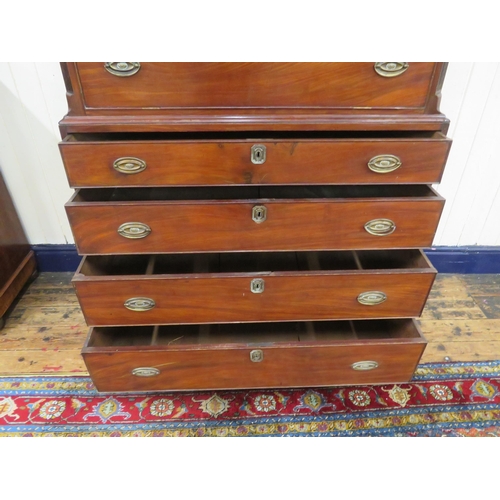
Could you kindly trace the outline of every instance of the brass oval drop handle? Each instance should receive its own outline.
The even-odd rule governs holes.
[[[132,374],[133,376],[142,377],[151,377],[156,376],[160,374],[160,370],[156,368],[152,367],[138,367],[132,370]]]
[[[146,224],[139,222],[128,222],[119,226],[117,231],[120,236],[130,239],[139,239],[147,237],[151,232],[151,228]]]
[[[387,300],[387,296],[384,292],[380,291],[368,291],[362,293],[358,295],[357,299],[360,304],[369,306],[373,306],[381,304]]]
[[[146,162],[138,158],[132,157],[124,157],[116,159],[113,163],[113,168],[117,171],[124,174],[136,174],[141,172],[145,170],[147,166]]]
[[[144,297],[135,297],[127,299],[124,303],[124,307],[132,311],[137,312],[141,312],[150,310],[154,308],[156,304],[154,300],[150,298]]]
[[[409,62],[376,62],[374,66],[376,73],[383,77],[388,78],[396,77],[401,75],[406,72],[409,67]]]
[[[401,167],[402,163],[399,157],[393,155],[387,154],[389,155],[378,155],[370,159],[368,163],[368,168],[372,171],[376,173],[384,174],[392,172]]]
[[[364,229],[370,234],[377,236],[386,236],[392,234],[396,229],[396,225],[392,220],[388,219],[374,219],[364,224]]]
[[[115,76],[122,77],[129,77],[134,75],[140,70],[141,66],[139,62],[106,62],[104,65],[105,70],[111,74]]]
[[[357,371],[366,371],[375,369],[379,366],[377,362],[375,361],[368,360],[366,361],[362,361],[356,362],[351,365],[351,368]]]

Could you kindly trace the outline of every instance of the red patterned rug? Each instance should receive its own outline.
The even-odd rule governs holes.
[[[386,385],[318,388],[146,394],[136,395],[99,395],[88,377],[36,377],[0,378],[0,436],[267,436],[500,436],[500,361],[479,363],[453,363],[420,365],[411,383]]]

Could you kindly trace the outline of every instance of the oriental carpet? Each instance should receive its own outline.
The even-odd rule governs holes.
[[[145,394],[98,394],[89,377],[0,377],[0,437],[22,436],[157,436],[374,436],[430,436],[500,436],[500,360],[491,362],[427,364],[420,365],[410,383],[381,385],[319,388],[221,391]]]

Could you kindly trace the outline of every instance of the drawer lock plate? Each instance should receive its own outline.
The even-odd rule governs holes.
[[[251,162],[254,164],[261,164],[265,163],[266,159],[266,146],[264,145],[257,144],[252,146],[251,151]]]
[[[261,223],[265,221],[267,217],[267,208],[264,206],[254,206],[252,210],[252,220],[257,223]]]
[[[250,360],[253,362],[260,362],[263,360],[264,356],[263,351],[259,349],[257,350],[252,350],[250,353]]]
[[[258,278],[251,280],[251,283],[250,288],[252,293],[263,293],[265,288],[265,284],[264,279]]]

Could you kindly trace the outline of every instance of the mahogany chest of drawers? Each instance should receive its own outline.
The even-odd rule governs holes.
[[[452,141],[446,138],[448,120],[438,111],[439,95],[446,66],[442,63],[62,63],[70,112],[60,123],[62,138],[60,149],[70,186],[76,191],[66,206],[78,251],[84,257],[72,281],[90,330],[82,355],[98,391],[122,392],[314,386],[393,383],[410,380],[426,345],[415,319],[421,314],[436,273],[421,249],[431,245],[445,201],[430,186],[440,181]]]

